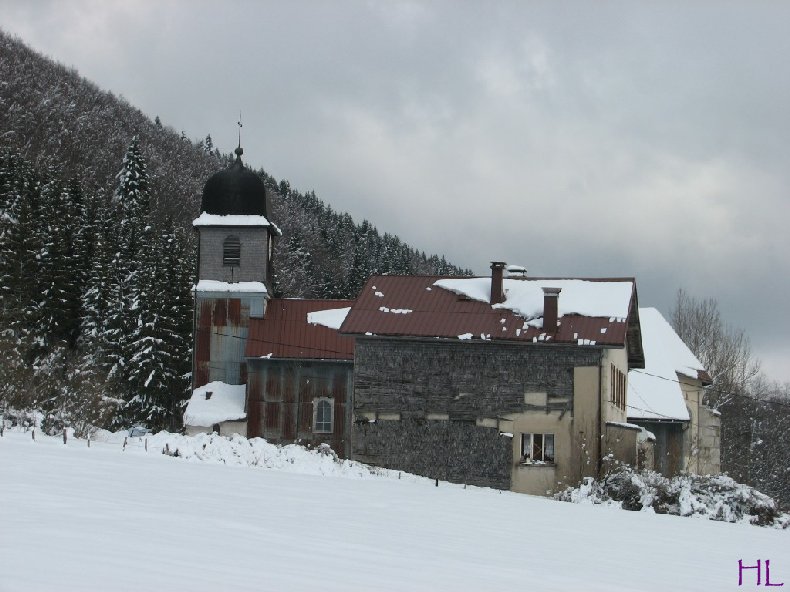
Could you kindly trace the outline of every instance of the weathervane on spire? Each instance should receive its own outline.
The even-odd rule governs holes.
[[[239,161],[242,154],[243,154],[243,150],[241,146],[241,129],[243,126],[242,121],[241,110],[239,114],[239,120],[236,122],[239,128],[238,133],[238,146],[235,152]]]

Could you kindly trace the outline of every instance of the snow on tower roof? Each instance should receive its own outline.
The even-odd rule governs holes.
[[[214,280],[199,280],[199,282],[193,287],[193,291],[200,292],[237,292],[260,293],[266,294],[267,290],[265,284],[261,282],[225,282]]]
[[[207,427],[226,421],[241,420],[246,418],[245,408],[245,385],[230,385],[216,380],[194,390],[184,413],[184,425]],[[207,398],[208,393],[212,394]]]
[[[262,215],[244,214],[233,214],[225,215],[202,212],[193,222],[193,227],[215,226],[232,227],[239,226],[262,227],[272,227],[277,235],[283,235],[278,226]]]
[[[639,312],[645,361],[645,370],[631,370],[628,376],[628,419],[679,420],[686,421],[690,419],[681,387],[678,381],[678,375],[708,383],[709,378],[703,366],[675,332],[659,311],[654,308],[640,308]]]

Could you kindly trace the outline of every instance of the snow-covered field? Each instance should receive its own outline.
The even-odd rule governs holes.
[[[544,591],[756,590],[754,570],[744,571],[744,586],[738,587],[738,559],[751,566],[759,559],[771,559],[771,583],[790,582],[790,532],[745,525],[624,511],[608,507],[570,504],[516,494],[444,484],[390,473],[376,475],[356,464],[337,465],[329,456],[294,449],[284,452],[269,448],[237,442],[235,467],[223,463],[217,451],[201,462],[197,456],[218,447],[177,437],[187,459],[161,455],[161,436],[150,438],[148,454],[136,439],[123,451],[118,437],[87,447],[85,441],[40,437],[33,443],[29,433],[7,432],[0,440],[0,590],[4,591],[277,590],[393,590],[491,590],[524,589]]]

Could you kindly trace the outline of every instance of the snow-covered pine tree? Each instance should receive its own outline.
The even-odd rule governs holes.
[[[25,281],[25,276],[36,263],[33,255],[36,250],[34,233],[38,199],[38,180],[30,166],[18,152],[5,150],[0,157],[0,322],[2,329],[0,333],[0,397],[4,406],[23,408],[29,407],[33,392],[33,373],[29,358],[35,339],[26,316],[26,309],[34,293],[30,283]]]
[[[81,311],[81,302],[85,279],[85,265],[82,246],[84,234],[82,214],[83,198],[79,184],[74,179],[64,186],[55,172],[43,188],[42,193],[44,204],[41,226],[43,249],[39,265],[39,277],[43,290],[39,306],[40,326],[38,330],[49,349],[59,344],[74,350],[79,335]]]
[[[117,176],[118,184],[114,198],[120,213],[119,238],[119,249],[110,263],[110,289],[107,326],[108,351],[112,364],[109,377],[119,385],[121,398],[126,402],[117,420],[122,424],[141,420],[140,414],[142,407],[136,398],[138,385],[146,383],[141,378],[143,359],[141,351],[149,346],[147,334],[153,317],[148,299],[156,275],[153,232],[150,222],[150,207],[149,182],[146,163],[142,155],[138,139],[135,135],[124,157],[122,167]]]
[[[162,363],[160,380],[161,386],[157,394],[157,406],[164,410],[160,427],[171,429],[180,428],[183,407],[189,395],[189,389],[191,382],[192,313],[193,305],[191,291],[194,271],[188,238],[183,231],[175,229],[172,219],[167,219],[159,239],[160,262],[162,271],[162,297],[160,301],[158,333],[162,355]]]

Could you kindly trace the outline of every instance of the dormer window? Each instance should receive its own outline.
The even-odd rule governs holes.
[[[240,266],[240,253],[241,247],[239,238],[234,236],[228,236],[223,243],[223,265],[228,266]]]

